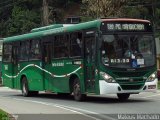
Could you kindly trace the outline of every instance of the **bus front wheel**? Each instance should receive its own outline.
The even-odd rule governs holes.
[[[119,100],[122,101],[128,100],[128,99],[130,95],[129,93],[118,93],[117,95]]]
[[[73,86],[73,91],[74,99],[77,101],[81,101],[85,99],[86,95],[81,93],[80,82],[78,78],[77,77],[74,81]]]

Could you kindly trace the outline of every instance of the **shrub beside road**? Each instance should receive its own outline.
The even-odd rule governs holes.
[[[8,114],[2,110],[0,108],[0,120],[10,120],[9,114]]]

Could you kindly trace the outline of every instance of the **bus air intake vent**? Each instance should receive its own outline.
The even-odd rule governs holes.
[[[142,88],[144,86],[142,85],[121,85],[121,88],[124,90],[138,90]]]
[[[141,77],[145,75],[147,73],[145,72],[113,72],[113,74],[117,75],[119,77]]]

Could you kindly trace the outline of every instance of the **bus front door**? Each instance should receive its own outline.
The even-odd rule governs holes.
[[[95,47],[96,49],[95,44],[95,36],[86,36],[85,38],[84,36],[85,48],[84,46],[85,54],[84,56],[85,60],[85,79],[86,91],[89,93],[95,93],[96,91],[95,83],[96,79],[95,74]]]

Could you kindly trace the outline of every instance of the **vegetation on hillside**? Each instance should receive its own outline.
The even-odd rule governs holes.
[[[53,0],[9,0],[3,1],[5,0],[0,0],[0,37],[5,37],[29,32],[33,28],[51,24],[56,23],[64,23],[64,19],[68,17],[69,16],[81,16],[82,20],[83,21],[87,21],[93,19],[107,17],[107,18],[112,17],[126,17],[137,18],[148,19],[152,21],[155,26],[156,29],[160,29],[160,1],[158,0]]]

